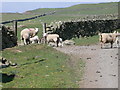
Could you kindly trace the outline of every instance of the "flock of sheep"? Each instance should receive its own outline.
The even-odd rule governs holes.
[[[21,43],[25,43],[23,44],[26,45],[33,43],[37,43],[40,44],[41,43],[45,43],[50,44],[50,42],[51,42],[55,43],[57,47],[59,46],[63,46],[62,39],[63,38],[60,38],[58,34],[54,34],[44,33],[42,38],[39,38],[37,35],[37,34],[39,31],[39,29],[37,28],[25,28],[27,29],[23,29],[21,32]]]
[[[52,43],[54,43],[54,47],[55,46],[59,47],[60,45],[62,48],[63,44],[62,38],[59,38],[61,37],[57,34],[54,34],[44,33],[42,38],[39,38],[37,35],[37,34],[39,31],[39,29],[37,28],[25,28],[27,29],[23,29],[21,32],[21,39],[25,46],[26,45],[33,43],[38,43],[38,44],[42,43],[46,43],[50,45],[51,44],[52,44],[51,47],[53,44]],[[120,34],[116,31],[112,32],[114,33],[99,33],[99,40],[101,44],[101,48],[103,48],[103,45],[107,43],[110,43],[111,45],[111,49],[113,47],[113,43],[117,42],[116,43],[119,48],[119,44],[120,40],[119,42]]]

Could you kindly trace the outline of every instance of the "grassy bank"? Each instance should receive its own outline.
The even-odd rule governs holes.
[[[80,46],[84,45],[88,45],[95,44],[99,42],[99,36],[97,35],[95,36],[94,36],[86,38],[75,38],[71,39],[77,44],[75,45],[82,45]]]
[[[15,75],[12,79],[8,77],[4,77],[3,75],[3,87],[6,88],[71,88],[78,87],[77,83],[76,85],[76,80],[80,79],[81,76],[80,75],[78,79],[77,77],[73,70],[74,67],[70,67],[68,64],[68,63],[70,60],[69,56],[66,55],[52,48],[45,45],[30,45],[26,46],[23,46],[11,48],[7,49],[3,51],[3,57],[13,62],[18,64],[17,67],[10,67],[2,69],[2,72],[3,74],[12,75],[16,74]],[[81,64],[81,65],[85,64],[80,60],[79,65]],[[82,76],[82,73],[81,74]]]

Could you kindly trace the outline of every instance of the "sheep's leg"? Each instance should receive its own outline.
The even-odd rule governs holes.
[[[101,44],[101,50],[103,47],[103,43],[99,43]]]
[[[30,40],[28,38],[27,43],[28,44],[30,44]]]
[[[44,40],[44,44],[46,44],[47,43],[48,45],[47,38],[45,35]]]
[[[26,39],[24,39],[24,45],[27,45]]]
[[[119,47],[119,41],[117,39],[117,47]]]
[[[111,42],[111,49],[113,46],[113,42]]]
[[[61,47],[63,47],[63,43],[61,41]]]
[[[40,40],[38,38],[38,44],[40,44]]]
[[[59,39],[58,36],[56,42],[58,48],[59,40]]]

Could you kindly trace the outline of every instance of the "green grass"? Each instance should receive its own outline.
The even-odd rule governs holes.
[[[118,3],[116,2],[112,3],[114,2],[111,3],[106,3],[92,4],[80,4],[65,8],[46,8],[38,9],[30,11],[31,13],[40,14],[38,13],[43,13],[47,12],[56,11],[56,14],[61,15],[63,14],[68,15],[66,14],[72,15],[70,14],[78,16],[76,15],[94,15],[109,14],[114,14],[118,12]]]
[[[75,68],[68,65],[68,61],[70,60],[70,57],[52,48],[45,45],[29,45],[27,46],[23,46],[6,49],[3,52],[3,57],[7,58],[6,59],[18,64],[19,65],[15,68],[16,67],[10,67],[2,69],[2,72],[8,74],[8,75],[15,74],[15,76],[13,80],[9,82],[5,83],[3,83],[3,87],[6,88],[74,88],[79,86],[76,84],[76,80],[80,80],[80,77],[82,77],[82,73],[84,72],[81,72],[81,76],[78,77],[75,73]],[[84,64],[85,63],[81,60],[79,60],[79,66],[83,66]],[[84,69],[80,67],[79,67],[82,71]]]
[[[86,38],[74,38],[71,40],[75,41],[76,45],[89,45],[98,43],[99,39],[99,36],[97,35],[95,36],[94,36]]]

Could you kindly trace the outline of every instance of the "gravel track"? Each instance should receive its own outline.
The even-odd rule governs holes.
[[[86,65],[85,64],[84,72],[85,72],[81,81],[79,81],[79,84],[80,88],[118,88],[118,48],[114,48],[110,49],[112,48],[101,49],[100,46],[101,45],[95,44],[97,45],[83,46],[65,46],[61,48],[55,48],[58,50],[69,55],[77,58],[80,58],[85,61]],[[73,59],[76,60],[77,60],[77,59]],[[75,60],[74,62],[76,62]],[[79,60],[81,59],[78,59]]]

